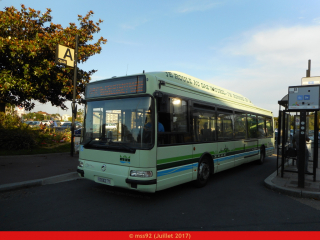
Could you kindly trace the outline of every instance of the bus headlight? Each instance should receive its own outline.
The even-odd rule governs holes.
[[[84,162],[79,160],[79,165],[78,166],[82,168],[84,164]]]
[[[145,171],[135,170],[131,170],[130,172],[130,176],[133,177],[152,177],[153,175],[152,171]]]

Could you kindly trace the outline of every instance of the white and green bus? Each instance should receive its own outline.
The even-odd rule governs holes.
[[[173,71],[153,72],[121,77],[115,77],[90,83],[86,86],[85,95],[86,104],[84,126],[80,143],[78,172],[80,176],[93,181],[111,186],[146,192],[154,192],[188,182],[193,181],[200,187],[206,184],[211,174],[223,171],[251,161],[263,162],[266,156],[272,155],[274,148],[273,119],[272,112],[255,106],[244,96],[182,73]]]

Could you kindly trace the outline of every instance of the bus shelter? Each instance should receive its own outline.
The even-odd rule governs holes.
[[[317,99],[319,103],[319,85],[317,89],[312,86],[297,86],[299,87],[289,87],[289,93],[282,99],[278,102],[279,106],[278,131],[276,138],[277,150],[277,174],[279,174],[279,168],[282,179],[284,176],[285,172],[292,172],[298,174],[298,187],[304,188],[305,182],[305,175],[313,175],[313,181],[316,182],[316,169],[318,166],[318,147],[319,127],[318,118],[319,104],[311,105],[311,93],[315,91],[317,96],[312,96],[312,99]],[[312,171],[305,172],[305,166],[307,160],[307,164],[312,161]],[[294,138],[299,140],[299,152],[294,148],[293,143]],[[285,168],[285,164],[296,164],[297,170]],[[306,151],[309,151],[309,156],[310,157],[306,157]],[[306,142],[307,138],[309,138],[310,142]],[[293,90],[290,92],[290,88]]]

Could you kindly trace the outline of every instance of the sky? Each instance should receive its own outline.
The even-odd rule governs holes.
[[[102,36],[108,40],[107,44],[102,45],[102,52],[90,58],[86,63],[77,66],[88,71],[93,69],[98,70],[92,77],[92,81],[118,76],[147,72],[160,71],[178,71],[184,73],[238,93],[248,98],[257,106],[270,110],[277,118],[279,109],[278,101],[288,93],[288,86],[301,85],[301,78],[305,77],[309,59],[311,59],[311,76],[320,76],[320,1],[316,0],[222,0],[161,0],[156,1],[144,0],[71,0],[67,1],[57,0],[53,1],[43,0],[0,0],[0,8],[2,12],[5,7],[13,6],[19,9],[21,4],[43,12],[49,7],[52,11],[52,22],[67,27],[71,21],[79,26],[77,19],[78,14],[85,16],[91,9],[94,13],[92,21],[103,20],[100,32],[94,35],[94,40],[98,40]],[[71,114],[71,110],[65,111],[47,104],[36,103],[36,107],[31,111],[45,111],[49,113]]]

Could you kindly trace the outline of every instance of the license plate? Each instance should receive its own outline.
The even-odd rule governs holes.
[[[111,180],[110,179],[102,178],[103,177],[99,177],[97,178],[98,182],[101,182],[106,184],[111,185]]]

